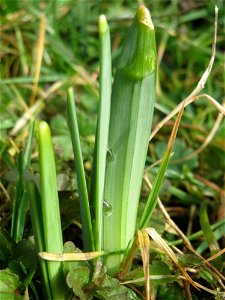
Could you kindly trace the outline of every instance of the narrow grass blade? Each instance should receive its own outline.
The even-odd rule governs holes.
[[[213,231],[212,230],[210,226],[207,210],[206,204],[204,203],[202,203],[200,207],[199,218],[200,216],[200,224],[203,231],[204,235],[209,247],[212,256],[213,255],[221,250],[220,249],[220,248],[217,241]],[[218,267],[222,265],[222,262],[221,257],[216,258],[213,263]]]
[[[25,187],[23,189],[23,193],[20,199],[20,201],[17,213],[17,217],[15,225],[16,229],[16,236],[15,241],[18,242],[22,239],[24,230],[27,213],[29,201],[29,195],[25,185]]]
[[[181,119],[183,112],[183,108],[179,113],[178,115],[175,123],[168,143],[167,148],[163,156],[162,161],[160,165],[158,173],[147,201],[146,206],[141,219],[139,226],[140,229],[145,228],[154,210],[157,203],[157,200],[161,186],[162,185],[165,174],[171,155],[173,147],[177,133]]]
[[[225,229],[225,219],[223,219],[210,226],[211,230],[214,231],[215,236],[218,229],[220,233],[221,230],[222,235],[224,235]],[[190,241],[201,238],[204,235],[202,230],[200,230],[192,234],[187,236],[188,240]],[[179,245],[183,243],[183,241],[182,239],[178,239],[178,240],[171,242],[169,242],[169,245],[175,245],[173,246]],[[197,252],[199,251],[197,250],[196,250]]]
[[[35,242],[35,246],[37,254],[38,253],[44,251],[45,248],[44,233],[42,216],[41,199],[38,190],[35,183],[33,181],[29,181],[27,184],[27,188],[29,193],[29,200],[31,219],[32,226]],[[44,293],[46,299],[51,299],[51,295],[50,284],[48,274],[47,265],[46,261],[43,260],[39,258],[39,262],[41,270],[42,284],[43,293]]]
[[[29,134],[28,141],[26,149],[24,156],[23,168],[24,170],[28,168],[31,160],[31,156],[33,147],[34,136],[35,130],[34,131],[35,127],[35,120],[32,120],[30,124],[30,129]]]
[[[37,253],[44,251],[45,247],[44,230],[43,225],[42,210],[41,201],[41,197],[35,183],[33,181],[29,181],[27,184],[27,188],[29,195],[29,202],[31,218],[32,228],[34,236],[35,241],[35,245]]]
[[[26,150],[25,155],[23,155],[23,151],[21,151],[18,157],[17,174],[17,180],[15,196],[13,201],[12,222],[11,230],[12,236],[16,243],[20,241],[21,240],[23,235],[26,218],[27,212],[28,207],[29,197],[28,193],[24,185],[23,172],[29,166],[30,162],[33,144],[34,132],[34,121],[32,121],[31,126],[31,130],[29,135],[28,142]]]
[[[216,241],[218,241],[222,238],[224,237],[225,231],[225,225],[224,223],[223,225],[219,227],[219,228],[214,231],[213,232],[214,238],[215,236]],[[202,254],[209,246],[208,242],[207,241],[203,241],[197,248],[196,251],[197,253]],[[224,218],[224,222],[225,224],[225,219]],[[209,227],[212,228],[212,226]]]
[[[16,26],[15,30],[16,38],[18,46],[20,61],[20,65],[22,70],[22,74],[26,76],[27,75],[28,75],[29,70],[29,66],[27,61],[27,57],[26,48],[24,43],[22,34],[18,26]]]
[[[106,20],[105,16],[101,15],[99,19],[99,26],[100,48],[100,99],[98,117],[96,137],[94,158],[92,176],[91,190],[90,197],[92,205],[94,209],[93,224],[93,231],[95,242],[96,250],[102,250],[102,226],[104,186],[105,180],[106,157],[107,153],[110,112],[111,92],[111,83],[112,79],[111,70],[111,49],[109,28]]]
[[[119,59],[113,85],[111,103],[111,112],[109,130],[109,140],[108,147],[110,150],[111,158],[107,160],[105,183],[104,201],[111,210],[110,212],[103,216],[103,250],[114,250],[125,249],[134,235],[136,227],[136,221],[139,198],[151,127],[155,96],[156,70],[156,60],[155,33],[149,12],[143,5],[138,8],[136,16],[126,38],[122,52]],[[110,274],[113,275],[118,271],[123,255],[105,258],[106,265]]]
[[[53,148],[49,126],[46,122],[40,122],[38,129],[39,157],[40,173],[41,195],[41,199],[42,215],[44,235],[45,245],[45,251],[55,253],[63,253],[63,246],[60,215],[56,176],[56,172],[54,155]],[[64,284],[64,280],[62,270],[62,264],[58,262],[48,262],[47,264],[49,280],[50,281],[51,291],[53,299],[64,299],[65,288]]]
[[[23,194],[23,151],[20,151],[17,161],[17,178],[16,189],[15,194],[13,200],[12,218],[11,229],[11,235],[15,242],[17,242],[19,241],[18,230],[18,213],[19,211],[21,198]]]
[[[92,228],[90,211],[88,195],[87,189],[84,169],[81,149],[77,119],[75,106],[73,90],[71,87],[68,91],[67,106],[67,110],[68,126],[70,131],[73,148],[75,163],[75,169],[77,177],[78,186],[78,190],[80,198],[81,219],[82,221],[82,231],[84,247],[84,251],[93,251],[95,248]]]

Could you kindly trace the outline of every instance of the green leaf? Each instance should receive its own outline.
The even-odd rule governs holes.
[[[7,231],[3,230],[0,226],[0,242],[1,240],[0,247],[0,263],[2,267],[2,268],[7,267],[9,260],[12,254],[11,246],[13,242],[12,238],[10,236]]]
[[[17,220],[17,234],[16,232],[17,237],[16,240],[17,242],[21,240],[22,239],[25,226],[25,224],[27,213],[29,201],[29,194],[26,185],[24,187],[22,196],[20,200],[20,205],[18,209]]]
[[[157,260],[153,260],[152,264],[149,265],[150,281],[151,285],[156,285],[170,283],[176,281],[177,277],[176,275],[172,275],[169,268],[167,264],[161,261]],[[137,267],[139,268],[133,269],[134,270],[128,272],[124,278],[124,281],[131,281],[133,285],[140,286],[145,286],[145,281],[144,272],[142,267]]]
[[[88,284],[90,280],[90,271],[88,267],[82,266],[77,266],[68,273],[66,280],[69,287],[73,289],[74,294],[82,300],[90,299],[89,298],[89,297],[85,295],[85,293],[83,290]]]
[[[35,130],[34,131],[35,127],[35,122],[33,119],[30,124],[30,127],[28,140],[26,150],[24,155],[24,159],[23,166],[24,170],[28,168],[30,164],[32,151],[33,147],[34,136]]]
[[[77,177],[78,189],[80,200],[80,205],[82,225],[82,231],[84,247],[85,251],[89,251],[94,250],[95,246],[94,245],[94,241],[91,220],[91,216],[90,212],[88,195],[84,169],[83,162],[82,154],[79,135],[79,130],[77,120],[76,110],[75,106],[73,90],[71,87],[68,91],[67,104],[67,110],[68,126],[70,131],[73,148],[75,163],[75,168]]]
[[[105,300],[115,300],[113,299],[122,300],[132,300],[139,299],[131,290],[120,284],[120,283],[117,279],[106,276],[106,277],[101,287],[101,289],[96,292],[98,299]]]
[[[141,219],[139,227],[140,229],[145,228],[154,210],[157,203],[157,199],[163,182],[170,158],[173,148],[175,140],[179,126],[183,112],[184,106],[180,111],[178,115],[172,131],[168,142],[167,147],[164,153],[156,178],[154,182],[147,201],[146,206]]]
[[[203,269],[200,269],[198,275],[199,273],[199,276],[208,282],[208,283],[213,285],[214,283],[214,278],[212,274],[210,274],[212,273],[208,271]]]
[[[42,215],[41,198],[38,190],[36,185],[33,181],[29,181],[27,184],[28,192],[29,190],[30,202],[29,200],[31,219],[32,227],[34,235],[35,242],[36,254],[37,254],[45,249],[45,245],[44,232]],[[46,298],[50,298],[51,296],[50,286],[48,274],[47,263],[46,261],[39,259],[40,269],[41,270],[42,286],[43,294],[44,294]]]
[[[156,59],[155,34],[150,15],[148,9],[143,5],[138,8],[137,13],[125,40],[123,49],[119,59],[113,85],[111,101],[111,111],[109,129],[108,155],[106,169],[104,199],[105,203],[106,213],[103,212],[103,250],[119,250],[127,248],[128,244],[134,236],[136,225],[137,212],[144,169],[150,133],[155,97],[156,69]],[[117,255],[105,257],[105,262],[110,275],[115,275],[119,268],[123,255]]]
[[[60,214],[59,207],[59,203],[57,187],[55,161],[50,130],[48,124],[42,121],[39,125],[38,130],[39,156],[40,173],[41,193],[41,205],[42,213],[41,217],[43,226],[44,238],[45,244],[44,242],[45,251],[55,253],[63,253],[63,248],[62,235]],[[52,297],[56,299],[59,298],[64,299],[64,288],[65,286],[62,269],[62,264],[59,262],[47,262],[47,267],[48,271],[49,281],[51,288]]]
[[[20,300],[24,299],[22,295],[20,295],[19,289],[21,285],[21,283],[18,276],[10,271],[9,269],[4,269],[6,270],[0,270],[0,279],[1,277],[0,284],[0,299],[3,300]]]
[[[11,229],[11,235],[15,241],[16,242],[18,242],[20,238],[19,237],[18,232],[19,230],[18,225],[19,227],[18,219],[18,215],[20,206],[21,198],[23,194],[23,186],[24,182],[23,175],[23,151],[20,151],[17,161],[17,174],[16,191],[13,200],[12,220]]]
[[[167,264],[159,260],[154,260],[150,266],[149,269],[150,267],[150,275],[170,275],[171,273],[169,268]]]
[[[100,99],[98,117],[96,136],[95,151],[94,156],[92,176],[91,196],[91,202],[94,208],[93,229],[96,250],[102,250],[102,226],[104,194],[105,179],[106,163],[106,159],[108,143],[109,125],[110,116],[111,96],[111,84],[112,80],[111,61],[111,50],[109,28],[105,16],[101,15],[99,19],[99,26],[100,48]]]
[[[23,240],[16,245],[13,255],[20,261],[23,262],[23,263],[27,270],[32,271],[36,268],[37,264],[37,253],[36,255],[34,240],[31,238],[30,238],[26,240]]]
[[[200,258],[193,254],[181,254],[183,255],[178,255],[178,258],[181,263],[184,267],[190,267],[202,265],[200,264],[203,262]]]

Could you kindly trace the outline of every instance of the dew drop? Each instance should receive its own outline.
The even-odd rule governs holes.
[[[103,215],[106,217],[111,215],[112,213],[112,207],[110,203],[104,200],[103,203]]]
[[[108,162],[110,162],[114,160],[115,158],[115,154],[111,148],[109,146],[107,149],[107,153],[106,158]]]

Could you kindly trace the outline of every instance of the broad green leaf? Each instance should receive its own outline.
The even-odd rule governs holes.
[[[120,283],[117,279],[106,276],[106,278],[103,283],[101,287],[96,293],[97,298],[103,300],[115,300],[113,299],[122,300],[136,300],[140,299],[138,296],[129,289],[126,287],[120,284]]]
[[[127,248],[130,241],[134,236],[136,225],[136,221],[138,205],[150,133],[155,97],[156,69],[156,53],[154,29],[149,12],[143,5],[138,8],[137,13],[125,40],[123,49],[119,58],[112,91],[110,120],[109,129],[108,154],[106,168],[104,200],[105,206],[103,208],[103,250],[118,250]],[[108,256],[105,260],[108,270],[111,275],[115,275],[119,268],[123,255]],[[106,213],[104,214],[105,207]]]
[[[42,224],[43,224],[44,239],[45,243],[44,242],[45,251],[56,253],[63,253],[63,248],[61,224],[57,186],[55,161],[52,142],[51,139],[51,135],[49,127],[47,123],[42,121],[39,125],[38,130],[39,156],[40,173],[41,193]],[[49,281],[51,288],[52,297],[56,299],[59,298],[64,299],[64,282],[62,268],[62,264],[59,262],[47,262],[47,267],[48,271]]]
[[[77,266],[71,270],[68,274],[66,278],[67,283],[69,287],[73,289],[74,294],[78,297],[83,300],[90,299],[88,296],[86,296],[84,291],[83,290],[88,284],[90,280],[90,269],[86,266]]]
[[[0,270],[0,299],[3,300],[24,300],[23,295],[20,294],[19,289],[21,285],[21,283],[18,276],[10,271],[9,269],[4,269],[6,270]]]

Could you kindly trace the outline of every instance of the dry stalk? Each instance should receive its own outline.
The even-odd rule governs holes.
[[[34,81],[31,98],[30,99],[30,106],[32,106],[34,104],[37,91],[38,84],[40,72],[41,70],[42,60],[44,48],[45,38],[46,23],[46,19],[45,14],[42,14],[41,16],[40,23],[40,27],[38,43],[38,48],[36,64],[34,79]]]

